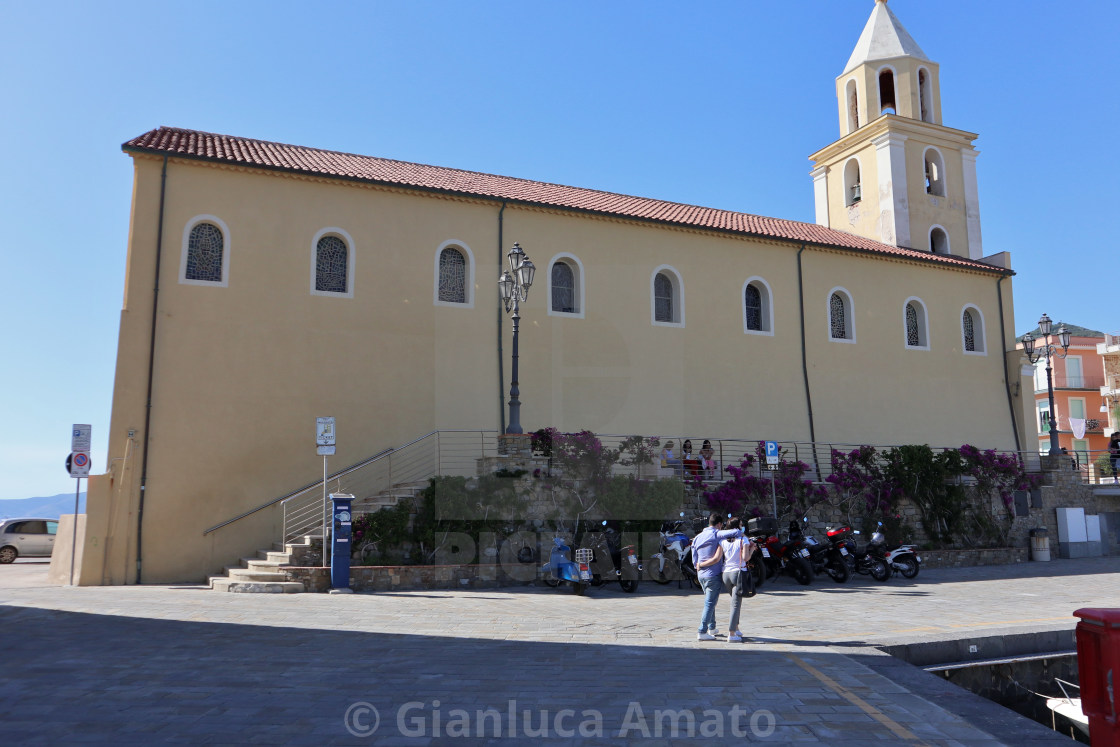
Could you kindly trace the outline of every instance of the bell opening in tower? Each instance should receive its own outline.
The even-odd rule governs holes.
[[[884,69],[879,75],[880,110],[881,114],[897,114],[896,105],[894,77],[894,73],[889,69]]]

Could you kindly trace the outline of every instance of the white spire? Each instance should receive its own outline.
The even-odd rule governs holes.
[[[865,62],[906,56],[928,61],[929,59],[887,6],[887,0],[876,0],[874,9],[844,70],[844,74]]]

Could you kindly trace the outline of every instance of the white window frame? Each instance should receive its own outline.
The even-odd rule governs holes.
[[[856,328],[854,310],[854,301],[851,293],[845,287],[837,286],[828,291],[826,295],[826,313],[825,318],[828,337],[831,342],[856,344]],[[831,312],[831,299],[833,295],[838,293],[841,295],[845,309],[846,331],[850,332],[850,338],[837,338],[832,335]]]
[[[1080,419],[1088,419],[1087,411],[1087,403],[1085,397],[1067,397],[1067,406],[1069,410],[1067,417],[1067,419],[1076,417],[1073,412],[1074,408],[1072,403],[1076,402],[1080,402],[1081,406],[1081,414]]]
[[[354,241],[348,232],[338,227],[327,227],[315,234],[311,243],[310,262],[311,260],[310,289],[310,295],[340,298],[353,298],[354,292],[354,277],[356,253]],[[316,289],[317,271],[317,257],[318,243],[324,236],[334,235],[344,241],[347,247],[347,292],[321,291]]]
[[[183,233],[179,277],[179,284],[215,287],[228,287],[231,245],[230,232],[226,223],[216,216],[208,214],[201,214],[193,217],[186,222]],[[218,227],[222,233],[223,239],[222,266],[222,281],[215,281],[191,279],[186,278],[190,233],[195,226],[204,222],[211,223]]]
[[[1036,408],[1038,414],[1037,421],[1038,431],[1040,436],[1049,436],[1049,424],[1050,408],[1048,400],[1038,400]],[[1056,425],[1057,417],[1055,414],[1054,419]],[[1044,413],[1047,417],[1043,418]]]
[[[986,325],[983,314],[979,308],[973,304],[966,304],[961,310],[958,316],[958,324],[960,331],[962,346],[962,351],[965,355],[978,356],[982,357],[987,356],[986,331]],[[971,310],[976,313],[974,315],[974,334],[975,340],[980,349],[975,351],[970,351],[966,350],[965,332],[963,325],[963,318],[965,310]],[[979,335],[975,327],[978,320],[980,326]]]
[[[923,300],[919,297],[908,297],[903,304],[903,341],[905,349],[909,350],[924,351],[931,350],[928,323],[928,315],[927,308]],[[923,344],[912,346],[908,344],[908,332],[906,320],[906,308],[910,303],[914,303],[918,311],[919,339]]]
[[[759,276],[751,276],[742,285],[739,296],[739,302],[745,334],[765,336],[774,336],[773,305],[773,295],[770,286],[766,280]],[[745,291],[752,283],[759,286],[762,304],[762,330],[751,330],[747,326],[745,303]]]
[[[1084,362],[1081,355],[1067,355],[1063,362],[1063,370],[1066,388],[1072,388],[1076,389],[1085,388],[1084,384],[1086,380],[1084,368]],[[1079,380],[1079,384],[1075,386],[1072,382],[1073,377],[1070,373],[1070,365],[1074,360],[1080,373],[1076,376]]]
[[[441,243],[436,249],[434,259],[434,270],[433,303],[437,306],[465,309],[473,308],[475,299],[475,261],[472,250],[465,242],[453,239]],[[467,266],[465,274],[465,302],[456,302],[442,301],[439,297],[440,257],[443,249],[452,248],[463,251]]]
[[[551,258],[547,266],[547,315],[552,316],[585,319],[584,269],[581,261],[574,254],[563,252],[557,254]],[[553,311],[552,294],[552,269],[557,262],[565,262],[573,272],[573,289],[576,312]]]
[[[655,268],[650,277],[650,300],[651,322],[653,326],[684,328],[685,324],[684,288],[680,273],[672,265],[663,264]],[[657,275],[664,272],[672,283],[674,292],[674,322],[664,322],[656,320],[656,304],[655,283]]]

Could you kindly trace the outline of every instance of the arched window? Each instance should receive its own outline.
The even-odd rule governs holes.
[[[765,280],[759,277],[751,277],[744,283],[743,292],[744,320],[744,332],[750,334],[773,334],[772,315],[772,300],[769,287]]]
[[[561,261],[554,264],[552,268],[551,279],[551,286],[552,300],[551,307],[553,311],[565,313],[576,313],[575,288],[575,280],[573,271],[569,265]]]
[[[859,120],[858,103],[857,82],[853,79],[848,82],[846,86],[847,116],[849,133],[853,132],[858,129],[860,125]]]
[[[550,260],[547,277],[549,281],[548,290],[548,315],[583,317],[584,308],[583,275],[582,263],[574,255],[563,253],[555,256]]]
[[[319,292],[340,293],[348,293],[348,280],[349,252],[346,244],[340,237],[332,235],[325,235],[318,240],[316,248],[315,275],[315,290]]]
[[[880,114],[896,114],[897,110],[894,79],[894,72],[889,68],[884,68],[880,73],[878,78],[880,99]]]
[[[651,283],[652,320],[654,324],[661,325],[684,326],[684,305],[683,288],[680,277],[676,270],[664,264],[653,271]]]
[[[924,68],[919,68],[918,75],[919,102],[920,104],[920,117],[922,121],[929,122],[933,122],[932,87],[929,72]]]
[[[911,297],[904,303],[905,344],[907,348],[929,350],[927,319],[924,303],[919,299]]]
[[[980,354],[985,354],[985,341],[983,317],[979,309],[974,306],[967,306],[962,312],[962,337],[963,349],[965,353]]]
[[[926,190],[929,195],[946,196],[944,170],[944,163],[940,153],[937,149],[931,147],[927,149],[924,155]]]
[[[850,294],[842,288],[834,288],[829,295],[829,336],[831,340],[838,341],[855,342],[855,332],[853,308]]]
[[[851,158],[845,163],[844,172],[844,188],[845,204],[850,206],[861,201],[862,195],[860,168],[859,162],[857,158]]]
[[[224,250],[224,239],[221,230],[214,224],[207,222],[200,222],[191,229],[188,246],[186,269],[186,279],[200,281],[221,282]]]
[[[467,302],[467,287],[466,278],[467,262],[462,252],[453,247],[446,247],[439,254],[439,265],[438,300],[442,302],[462,304]]]
[[[228,285],[230,240],[229,231],[225,223],[214,215],[200,215],[193,218],[186,223],[183,230],[179,282],[184,284],[203,285],[218,285],[224,287]]]
[[[930,251],[936,254],[950,254],[950,244],[948,236],[945,230],[939,226],[934,226],[930,232]]]

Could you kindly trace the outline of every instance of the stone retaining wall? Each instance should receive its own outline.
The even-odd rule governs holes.
[[[403,590],[492,588],[524,585],[535,576],[535,567],[529,566],[529,579],[512,577],[495,564],[477,565],[393,566],[356,566],[351,568],[351,588],[355,591],[382,591]],[[330,588],[330,568],[316,567],[283,567],[279,570],[286,574],[289,581],[302,582],[308,592],[327,592]]]
[[[922,567],[928,569],[936,568],[1005,565],[1027,562],[1029,554],[1027,548],[1014,547],[1010,548],[998,548],[959,550],[941,550],[919,551],[919,555],[922,560]]]

